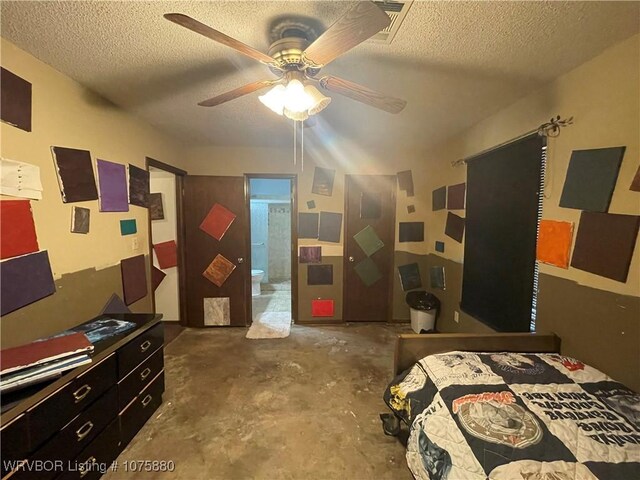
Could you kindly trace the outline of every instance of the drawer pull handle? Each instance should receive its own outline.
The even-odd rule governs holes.
[[[152,400],[152,396],[149,394],[142,400],[141,404],[142,402],[143,407],[146,407]]]
[[[151,368],[147,367],[140,373],[140,380],[143,381],[146,379],[151,372]]]
[[[73,391],[73,396],[75,399],[75,403],[77,403],[81,401],[90,393],[91,389],[91,388],[88,384],[84,384],[84,385],[74,392]]]
[[[84,439],[94,427],[94,425],[91,421],[87,421],[86,423],[81,426],[77,431],[76,429],[77,440],[80,441]]]
[[[149,340],[145,340],[140,346],[141,353],[142,352],[146,352],[144,351],[148,350],[151,345],[151,341]]]
[[[83,464],[81,464],[79,469],[81,473],[80,474],[80,478],[82,478],[86,475],[92,470],[90,466],[94,465],[98,462],[94,456],[90,456]]]

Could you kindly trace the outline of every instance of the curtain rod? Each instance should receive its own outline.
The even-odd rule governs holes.
[[[465,164],[469,161],[491,151],[522,139],[536,133],[540,136],[553,137],[559,136],[561,129],[569,125],[573,125],[573,116],[566,119],[561,119],[561,115],[557,115],[556,117],[534,129],[518,136],[469,156],[462,159],[459,159],[451,162],[451,167],[456,167]]]

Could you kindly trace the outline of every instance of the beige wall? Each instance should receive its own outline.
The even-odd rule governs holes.
[[[626,145],[626,151],[610,206],[609,213],[640,214],[640,193],[628,190],[638,166],[640,155],[640,38],[636,35],[608,50],[553,82],[485,120],[428,154],[424,160],[433,168],[427,176],[427,193],[440,186],[464,182],[466,178],[465,166],[452,167],[450,162],[484,150],[537,127],[557,114],[574,117],[574,124],[564,129],[559,137],[549,139],[548,149],[547,182],[543,207],[543,218],[575,222],[577,228],[580,210],[559,207],[559,202],[572,150]],[[628,281],[622,283],[569,267],[567,270],[549,265],[541,265],[541,272],[576,281],[582,285],[623,294],[640,296],[640,248],[635,248]],[[444,232],[447,211],[428,212],[427,220],[430,232]],[[463,245],[444,236],[446,245],[444,257],[459,262],[463,260]],[[429,253],[435,253],[433,242],[429,242]]]
[[[177,240],[176,178],[175,174],[150,167],[150,193],[162,193],[164,220],[152,220],[151,224],[152,230],[152,242],[156,244],[172,240]],[[162,314],[165,321],[180,321],[180,313],[178,267],[172,267],[164,270],[165,276],[155,293],[155,300],[156,312]],[[153,264],[159,268],[157,257],[154,251],[153,256]]]
[[[452,167],[451,162],[494,146],[535,128],[557,114],[574,117],[574,124],[564,129],[559,137],[548,140],[547,183],[543,205],[543,218],[574,222],[577,230],[580,214],[579,210],[558,207],[572,150],[626,145],[626,149],[609,212],[640,215],[640,193],[628,190],[639,164],[640,151],[640,36],[636,35],[610,49],[507,108],[490,117],[426,155],[423,167],[426,191],[422,192],[424,200],[430,204],[431,190],[444,185],[451,185],[466,181],[465,166]],[[634,388],[640,388],[640,247],[636,244],[627,282],[618,282],[570,267],[566,269],[548,265],[541,265],[537,326],[539,331],[553,331],[562,338],[563,353],[580,358]],[[431,212],[429,207],[426,217],[428,240],[429,263],[445,265],[447,272],[447,293],[442,295],[443,309],[439,324],[442,331],[484,331],[487,327],[461,312],[459,324],[454,321],[454,311],[459,310],[464,246],[443,235],[447,210]],[[445,254],[435,252],[433,239],[445,240]]]
[[[26,132],[6,124],[0,123],[1,157],[34,164],[40,167],[44,190],[42,201],[31,201],[40,249],[48,251],[55,279],[89,269],[108,270],[123,258],[143,253],[148,255],[148,234],[147,209],[130,205],[130,211],[122,213],[100,213],[98,201],[83,202],[68,204],[62,202],[51,152],[51,145],[90,150],[95,165],[96,158],[145,168],[145,155],[173,164],[180,157],[181,145],[87,90],[79,84],[3,39],[0,44],[2,66],[32,83],[32,132]],[[56,305],[56,297],[62,298],[58,291],[49,301],[59,310],[49,312],[46,317],[29,315],[31,305],[1,318],[3,344],[50,334],[88,319],[77,313],[75,306],[67,303]],[[71,210],[73,205],[87,207],[91,210],[90,234],[70,234]],[[136,218],[138,233],[138,249],[132,249],[132,236],[121,237],[119,220]],[[88,286],[84,296],[99,297],[95,304],[105,303],[113,292],[92,289]],[[133,309],[150,311],[151,304],[148,297],[133,305]]]

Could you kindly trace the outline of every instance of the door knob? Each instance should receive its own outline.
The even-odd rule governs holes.
[[[354,258],[353,256],[349,256],[348,258],[349,262],[353,263],[354,262]]]
[[[239,257],[237,260],[239,264],[242,264],[244,261],[243,257]]]

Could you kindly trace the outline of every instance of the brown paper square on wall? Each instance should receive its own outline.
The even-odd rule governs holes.
[[[466,184],[464,183],[455,185],[449,186],[447,192],[447,209],[451,210],[464,209],[465,207],[465,202]]]
[[[601,213],[582,211],[571,263],[572,267],[621,282],[626,282],[640,223],[640,216]]]
[[[125,304],[129,305],[143,298],[147,295],[146,262],[143,254],[136,256],[121,260],[121,269],[124,297]]]
[[[1,67],[0,76],[0,117],[2,121],[30,133],[32,129],[32,84],[15,74]]]
[[[318,167],[315,167],[312,188],[312,193],[325,196],[331,196],[332,194],[335,176],[335,170]]]
[[[446,207],[447,194],[447,190],[446,186],[444,186],[432,191],[432,211],[436,211],[445,209]]]
[[[321,263],[322,259],[321,250],[321,246],[299,246],[299,263]]]
[[[237,266],[220,254],[218,254],[207,268],[202,275],[217,286],[221,287]]]
[[[52,147],[52,150],[62,197],[64,203],[70,203],[83,201],[98,200],[98,194],[92,164],[91,155],[89,151],[60,147]]]
[[[462,243],[464,234],[465,224],[465,219],[454,214],[449,212],[447,216],[445,231],[445,235],[446,235],[460,243]]]
[[[311,264],[306,268],[308,268],[307,275],[307,285],[333,285],[333,265],[315,265]]]
[[[638,192],[640,192],[640,167],[639,165],[638,169],[630,186],[630,190]]]
[[[166,275],[163,271],[152,265],[151,278],[153,291],[156,291],[160,284],[164,279]]]
[[[399,242],[420,242],[424,241],[424,222],[400,222],[399,227]]]
[[[129,164],[129,203],[135,205],[147,208],[149,199],[150,187],[150,176],[148,171]]]
[[[164,215],[162,197],[162,193],[149,193],[149,212],[151,220],[164,220]]]

